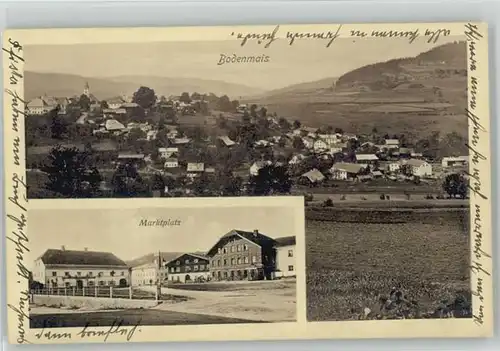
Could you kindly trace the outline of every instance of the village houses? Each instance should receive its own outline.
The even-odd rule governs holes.
[[[63,287],[67,288],[74,287],[78,289],[100,286],[119,286],[124,287],[129,285],[129,272],[127,264],[113,254],[108,252],[102,252],[90,251],[86,248],[80,251],[76,250],[67,250],[63,245],[61,249],[49,249],[42,255],[35,260],[33,271],[33,280],[42,284],[47,287],[54,288]]]
[[[204,282],[210,279],[210,271],[209,273],[210,263],[209,258],[200,254],[190,253],[185,253],[169,261],[165,266],[168,272],[168,280],[172,282],[188,283],[191,282]]]
[[[332,179],[337,180],[351,180],[356,178],[367,166],[362,164],[344,163],[335,163],[330,170],[330,172],[332,175]]]

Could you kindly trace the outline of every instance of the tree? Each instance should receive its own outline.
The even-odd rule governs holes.
[[[111,182],[113,189],[114,196],[121,197],[131,197],[146,196],[148,193],[148,188],[134,165],[130,163],[125,163],[119,165],[113,175]]]
[[[179,100],[179,101],[187,104],[191,103],[192,100],[188,92],[183,92],[180,97]]]
[[[67,133],[68,125],[67,121],[65,120],[63,116],[59,115],[57,110],[54,110],[49,113],[49,116],[51,120],[51,124],[50,128],[51,132],[51,135],[53,139],[63,139],[63,135]]]
[[[286,167],[283,166],[267,165],[260,169],[257,175],[251,177],[249,187],[249,193],[252,195],[263,195],[278,194],[289,193],[291,189],[292,183]]]
[[[133,95],[132,102],[136,103],[144,109],[149,109],[154,106],[157,100],[157,97],[154,90],[150,88],[143,86],[141,86]]]
[[[226,112],[230,112],[234,111],[234,107],[233,104],[227,95],[224,95],[217,99],[216,107],[218,110]]]
[[[267,116],[267,109],[265,107],[261,107],[260,111],[259,113],[261,118],[266,118]]]
[[[468,183],[466,179],[463,175],[456,173],[451,174],[447,175],[443,183],[443,189],[450,197],[454,197],[459,196],[463,199],[465,199],[467,195]]]
[[[81,152],[75,148],[65,148],[57,144],[51,151],[48,156],[48,163],[42,166],[41,169],[43,172],[47,173],[49,180],[46,185],[47,189],[65,197],[73,198],[90,197],[94,196],[97,189],[102,179],[97,169],[90,165],[90,154],[86,152]]]
[[[343,134],[344,132],[342,128],[335,128],[334,131],[336,134]]]
[[[79,105],[82,111],[89,111],[91,105],[91,101],[89,97],[87,96],[88,95],[82,94],[79,99]]]
[[[291,127],[290,122],[286,119],[282,117],[278,120],[278,123],[281,129],[287,130]]]
[[[301,126],[301,122],[297,120],[296,119],[293,123],[293,128],[295,129],[299,129]]]
[[[256,104],[252,104],[250,107],[250,115],[252,118],[256,118],[257,116],[257,106]]]
[[[106,103],[108,102],[104,100],[100,102],[100,105],[101,109],[108,109],[109,107],[108,103]]]
[[[298,137],[294,137],[293,142],[293,148],[297,150],[301,150],[305,148],[304,142],[303,142],[302,138]]]

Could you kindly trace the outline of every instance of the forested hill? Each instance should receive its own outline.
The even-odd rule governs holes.
[[[415,57],[392,59],[385,62],[381,62],[364,66],[349,72],[338,78],[337,85],[341,86],[348,85],[357,82],[375,82],[381,80],[388,74],[392,74],[396,75],[407,71],[402,67],[406,65],[426,63],[438,63],[443,66],[466,69],[466,41],[460,41],[445,44],[434,48]]]

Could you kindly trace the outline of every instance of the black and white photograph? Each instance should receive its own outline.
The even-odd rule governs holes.
[[[337,39],[334,50],[322,50],[320,55],[310,55],[325,44],[317,41],[302,42],[290,57],[286,42],[274,42],[263,57],[248,56],[257,49],[249,43],[237,51],[233,42],[175,42],[148,44],[36,46],[26,47],[26,96],[29,100],[26,133],[29,198],[182,197],[298,195],[305,197],[307,226],[307,284],[309,320],[332,320],[462,315],[470,317],[468,195],[467,187],[468,141],[466,44],[464,36],[442,36],[435,44],[422,37],[410,43],[408,38]]]
[[[110,208],[32,210],[30,224],[37,229],[32,241],[33,266],[30,286],[32,297],[30,308],[31,328],[83,327],[112,326],[114,322],[124,326],[225,324],[230,323],[267,323],[296,321],[296,291],[297,263],[296,236],[303,235],[303,228],[297,227],[292,206],[268,207],[264,206],[258,208],[248,207],[215,208],[211,207],[116,209]],[[59,218],[65,218],[65,225],[61,227]]]
[[[45,331],[69,332],[73,338],[87,328],[95,332],[114,328],[117,321],[130,332],[138,328],[133,341],[253,340],[346,338],[484,336],[492,331],[491,179],[487,25],[479,23],[334,24],[144,28],[15,30],[4,40],[6,121],[6,173],[7,249],[10,314],[9,325],[30,326],[29,336],[42,343],[73,342],[46,337]],[[13,328],[19,344],[24,337],[22,327]],[[29,300],[29,322],[24,319]]]

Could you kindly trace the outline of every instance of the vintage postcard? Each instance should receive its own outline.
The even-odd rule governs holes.
[[[493,334],[488,29],[485,23],[441,23],[333,24],[201,27],[9,30],[3,41],[8,308],[9,340],[13,343],[37,343],[415,337],[485,337]]]

